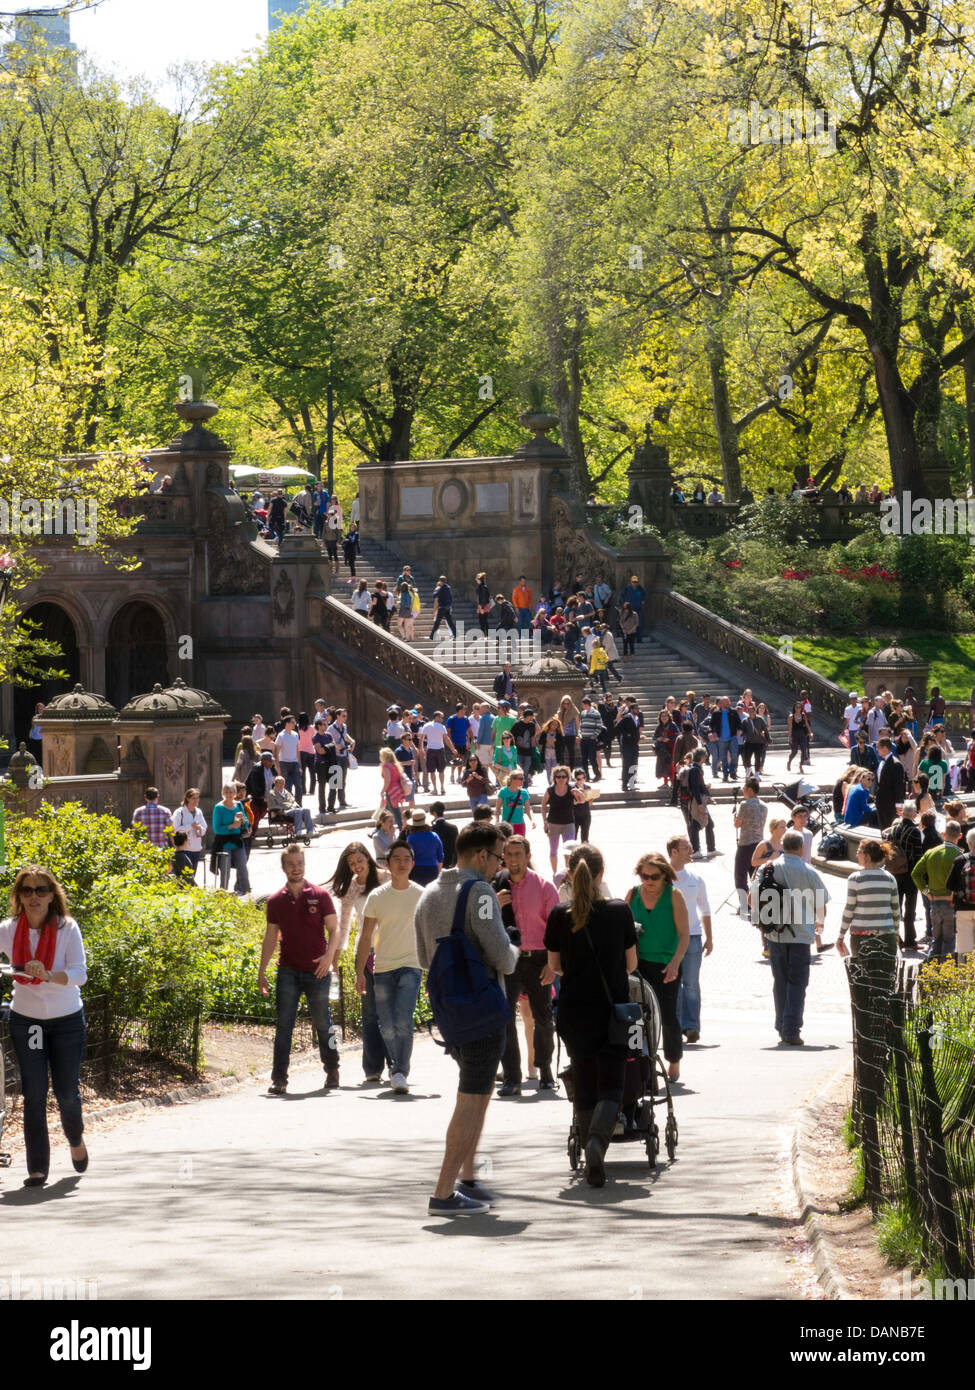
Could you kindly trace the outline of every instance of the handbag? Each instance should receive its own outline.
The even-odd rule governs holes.
[[[357,760],[354,754],[350,752],[348,755],[348,760],[347,765],[349,771],[357,770],[359,765]]]
[[[709,814],[706,802],[702,802],[692,801],[690,813],[691,817],[695,824],[702,828],[706,828],[709,818]]]
[[[610,1013],[608,1025],[608,1040],[611,1045],[625,1046],[630,1053],[637,1054],[642,1052],[644,1044],[643,1012],[640,1003],[616,1003],[612,998],[605,975],[597,956],[587,924],[582,927],[591,948],[610,1007]]]

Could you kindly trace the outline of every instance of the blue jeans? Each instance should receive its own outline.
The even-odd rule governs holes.
[[[30,1173],[49,1173],[50,1147],[47,1123],[47,1101],[49,1072],[60,1115],[62,1127],[69,1144],[76,1147],[81,1144],[84,1130],[80,1089],[80,1068],[85,1046],[86,1027],[83,1009],[72,1014],[40,1020],[11,1011],[9,1021],[10,1035],[21,1076],[24,1104],[24,1125],[27,1167]]]
[[[715,778],[720,774],[726,780],[735,773],[737,762],[737,740],[733,738],[728,740],[720,739],[709,744],[712,757],[712,774]]]
[[[306,834],[310,836],[314,833],[314,824],[310,812],[307,808],[301,807],[286,813],[293,822],[297,835]]]
[[[229,883],[231,866],[236,871],[235,892],[242,894],[249,892],[250,888],[246,852],[242,845],[235,847],[228,845],[216,855],[220,874],[221,888],[226,890]]]
[[[374,982],[376,1013],[383,1041],[390,1057],[390,1071],[408,1077],[413,1047],[414,1031],[413,1017],[419,993],[422,973],[419,967],[402,967],[390,971],[374,973]]]
[[[472,812],[479,806],[488,804],[488,798],[484,793],[479,796],[473,797],[469,797],[469,803]]]
[[[390,1065],[390,1058],[379,1027],[375,999],[375,978],[372,970],[365,970],[366,992],[361,998],[362,1060],[364,1076],[380,1076],[385,1065]]]
[[[802,1027],[805,996],[810,972],[810,943],[779,943],[767,936],[771,963],[776,1021],[774,1026],[784,1039],[799,1036]]]
[[[301,764],[297,762],[280,762],[280,772],[285,780],[285,789],[291,791],[298,805],[302,805],[304,790]]]
[[[518,632],[527,631],[531,625],[531,614],[530,609],[524,608],[517,608],[518,623]]]
[[[700,972],[703,955],[703,935],[690,935],[688,948],[681,962],[681,986],[678,998],[678,1020],[682,1030],[701,1032],[701,1008]]]
[[[318,1037],[320,1057],[326,1072],[337,1072],[339,1061],[338,1047],[332,1023],[329,1002],[331,972],[319,980],[312,971],[300,971],[294,968],[278,965],[275,995],[277,1011],[272,1070],[272,1083],[287,1084],[293,1030],[301,995],[305,995]]]

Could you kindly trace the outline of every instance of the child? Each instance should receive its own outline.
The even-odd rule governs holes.
[[[390,810],[384,810],[380,815],[375,829],[369,833],[374,843],[377,865],[382,868],[386,868],[389,849],[397,837],[395,820]]]
[[[173,837],[174,852],[172,858],[170,869],[179,882],[195,882],[195,864],[192,855],[187,851],[188,835],[181,831],[175,833]]]

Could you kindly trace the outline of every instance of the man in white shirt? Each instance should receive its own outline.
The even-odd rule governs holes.
[[[449,750],[452,758],[459,755],[450,739],[445,725],[443,711],[434,711],[433,719],[421,727],[421,746],[425,755],[427,769],[433,792],[436,793],[436,780],[439,776],[441,796],[445,795],[444,777],[445,761],[445,745]]]
[[[673,835],[667,842],[667,850],[670,862],[677,875],[676,882],[687,905],[690,937],[688,948],[681,963],[679,992],[677,1005],[678,1021],[687,1042],[691,1044],[699,1041],[701,1020],[700,970],[703,957],[711,954],[713,947],[711,915],[704,879],[687,868],[694,851],[687,835]]]
[[[888,723],[884,712],[882,696],[876,696],[872,707],[865,718],[871,742],[876,743],[881,730]]]
[[[861,721],[861,713],[859,699],[857,692],[849,692],[850,704],[845,708],[843,716],[851,747],[855,739],[855,733]]]
[[[302,806],[303,794],[302,775],[299,752],[299,737],[296,726],[297,722],[294,716],[290,716],[285,719],[284,727],[275,738],[275,747],[277,751],[277,761],[286,786],[293,795],[298,806]]]
[[[365,969],[370,952],[374,952],[374,992],[377,1017],[384,1044],[390,1058],[390,1072],[394,1093],[407,1094],[414,1035],[413,1017],[419,993],[422,974],[417,956],[414,923],[416,908],[423,892],[423,886],[411,881],[409,876],[414,862],[413,851],[406,842],[396,842],[389,850],[387,862],[391,880],[370,892],[362,909],[363,923],[356,949],[356,986],[360,995],[365,995],[367,988]]]

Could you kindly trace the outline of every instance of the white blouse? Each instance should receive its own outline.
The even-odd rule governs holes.
[[[349,887],[344,897],[338,898],[340,938],[339,954],[346,949],[350,932],[352,916],[354,911],[359,926],[361,927],[363,919],[361,910],[371,890],[367,889],[353,877]],[[390,874],[386,869],[378,868],[379,885],[390,882]]]
[[[69,916],[62,919],[56,942],[52,972],[66,972],[68,981],[67,986],[45,981],[35,985],[13,984],[12,1010],[22,1016],[42,1020],[62,1017],[78,1012],[82,1006],[80,987],[87,982],[86,958],[81,931],[76,921]],[[9,918],[0,923],[0,954],[5,955],[11,964],[24,965],[23,961],[14,962],[11,955],[17,923],[17,918]],[[30,958],[35,959],[41,931],[32,929],[29,934],[32,953]]]
[[[207,830],[207,823],[203,814],[199,809],[191,813],[187,805],[182,805],[173,813],[171,819],[175,832],[182,832],[188,835],[187,849],[192,852],[202,850]]]

